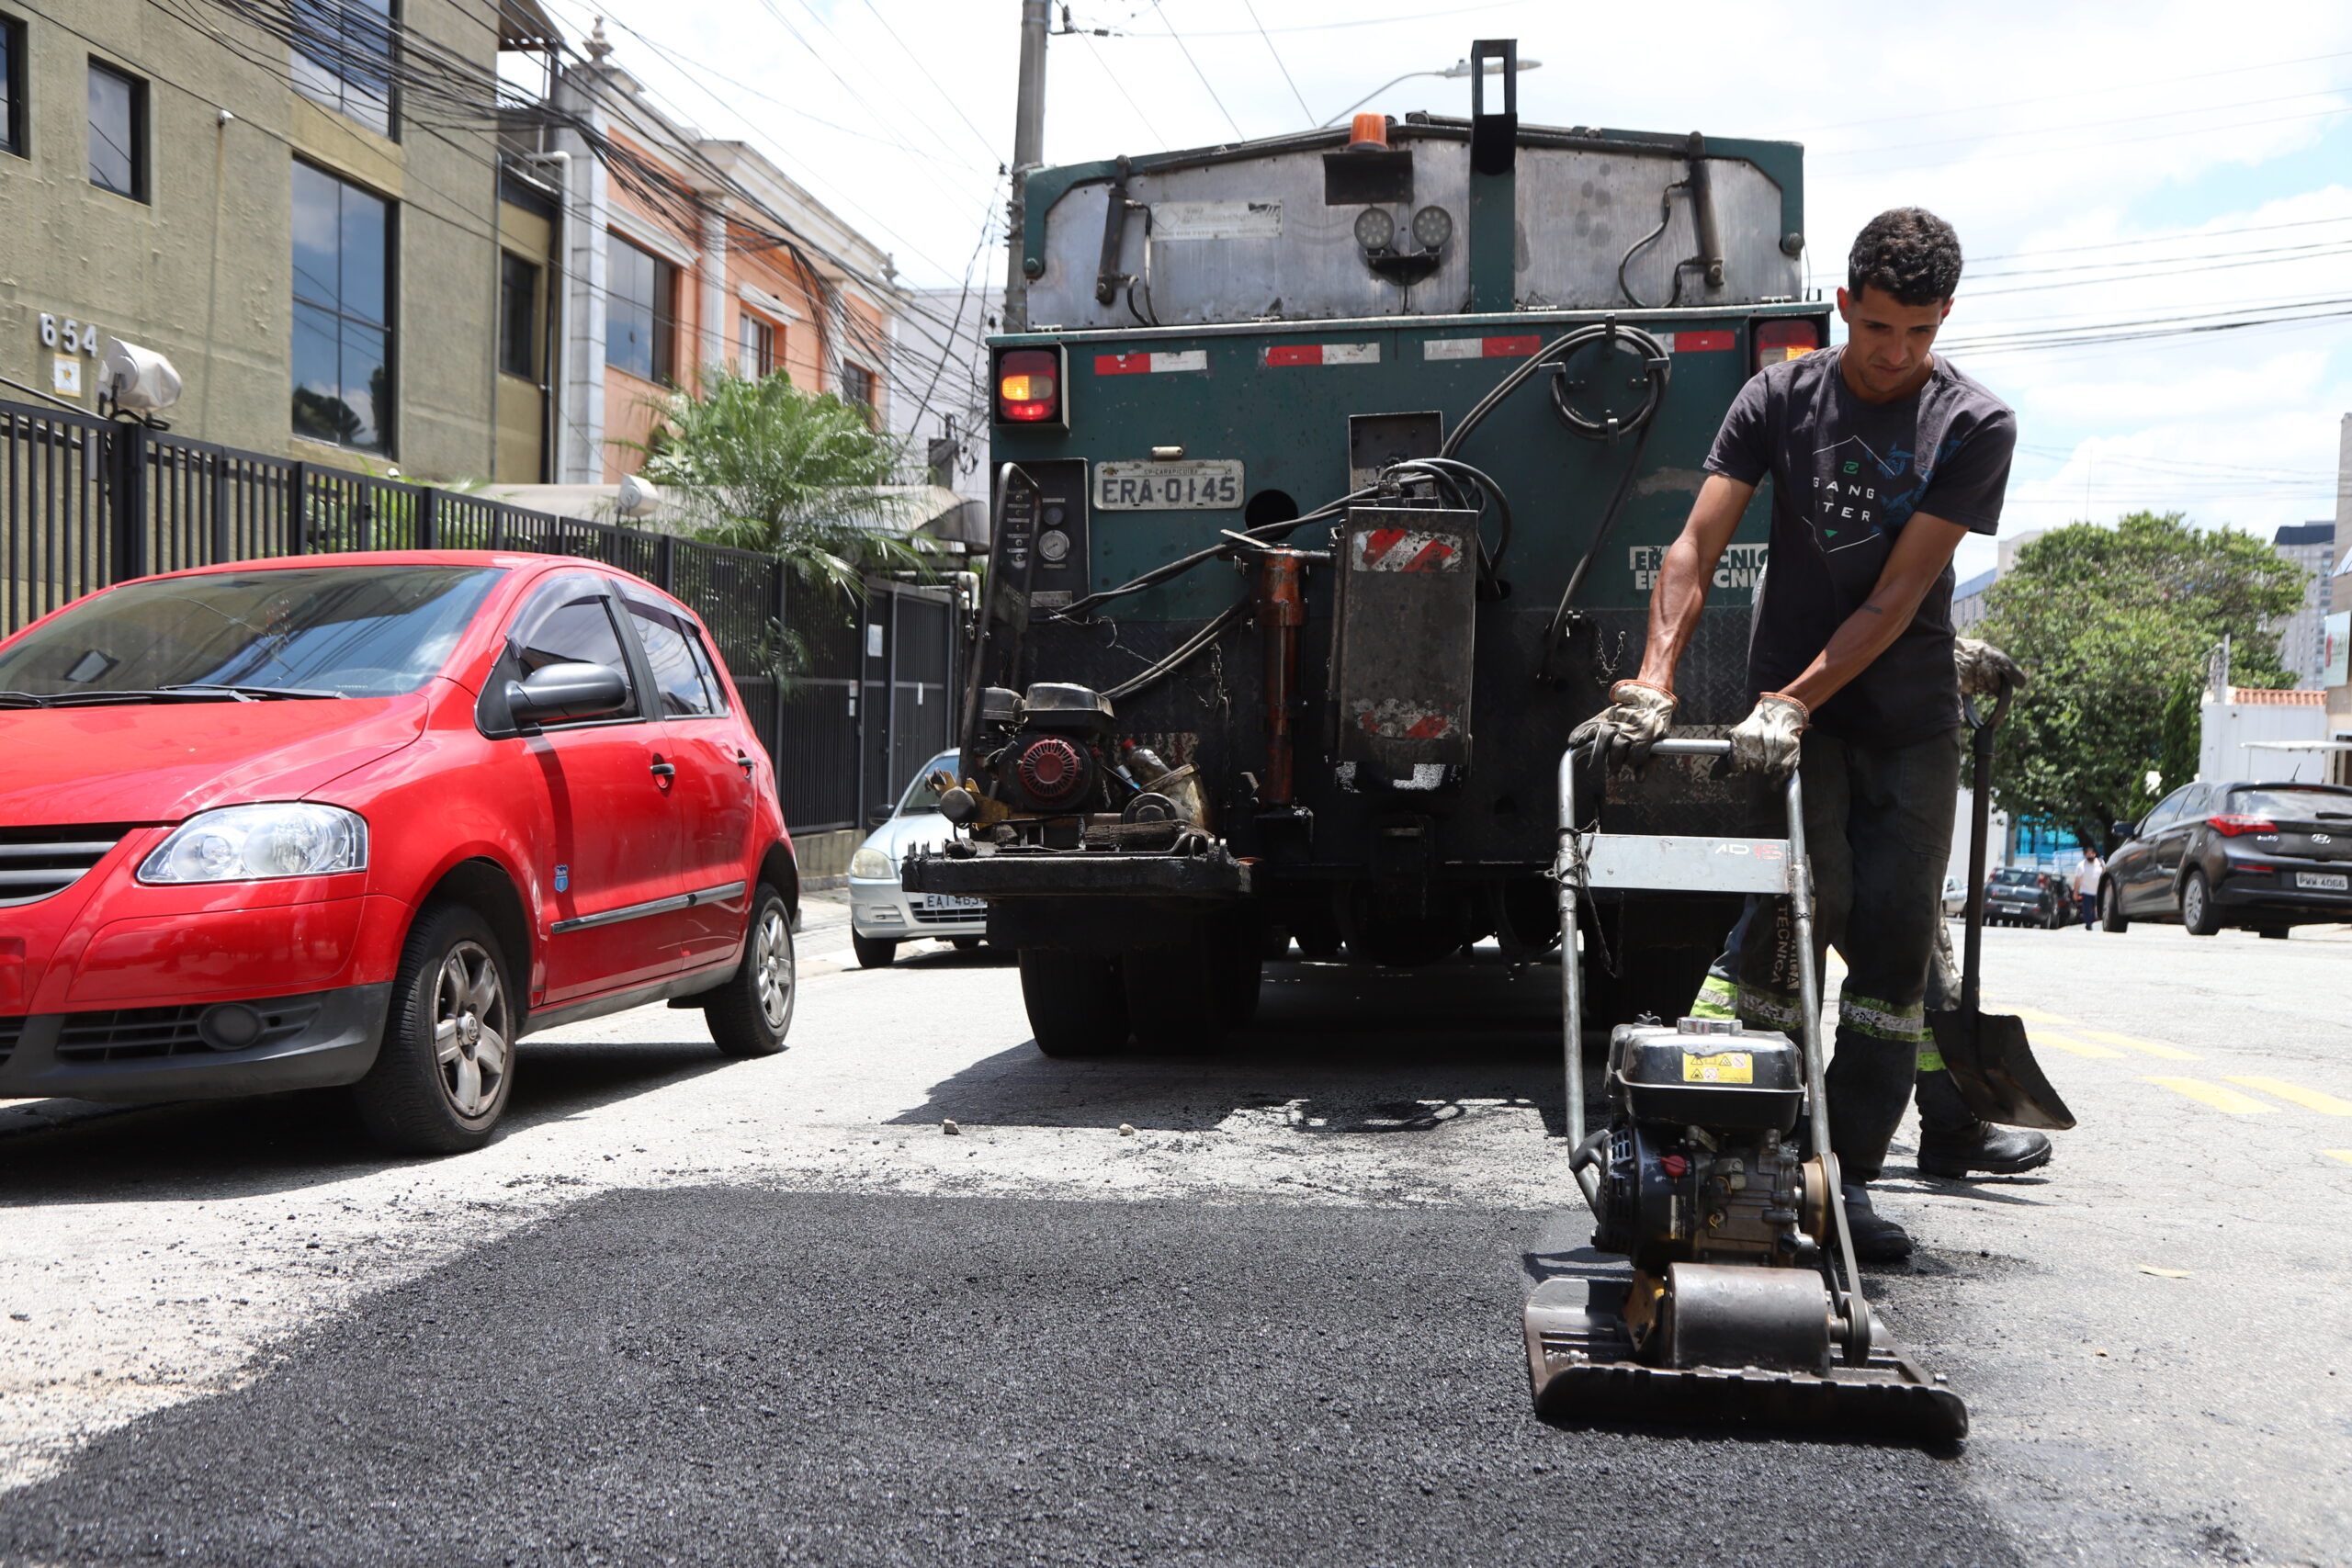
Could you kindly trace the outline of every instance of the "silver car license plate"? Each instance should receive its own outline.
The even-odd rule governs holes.
[[[978,911],[986,908],[985,900],[977,897],[932,894],[925,896],[925,910],[937,912],[956,911]]]
[[[2295,875],[2295,885],[2300,889],[2343,892],[2352,889],[2352,874],[2298,872]]]

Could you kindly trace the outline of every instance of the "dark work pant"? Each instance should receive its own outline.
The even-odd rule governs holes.
[[[1804,737],[1801,764],[1807,847],[1815,889],[1815,974],[1834,944],[1847,962],[1834,1052],[1826,1071],[1832,1145],[1846,1180],[1875,1180],[1910,1096],[1926,1031],[1922,1001],[1941,919],[1940,893],[1952,831],[1961,755],[1955,736],[1940,735],[1903,747],[1869,747],[1815,731]],[[1786,902],[1759,904],[1744,921],[1734,997],[1702,997],[1720,1007],[1725,1000],[1749,1027],[1793,1031],[1800,1025],[1793,934]],[[1783,819],[1780,785],[1760,784],[1758,831],[1777,836]]]

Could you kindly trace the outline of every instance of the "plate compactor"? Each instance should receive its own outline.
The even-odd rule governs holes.
[[[1628,1261],[1544,1280],[1528,1297],[1523,1322],[1535,1407],[1544,1416],[1596,1422],[1742,1423],[1935,1440],[1964,1437],[1968,1417],[1961,1398],[1897,1351],[1862,1297],[1828,1127],[1811,885],[1799,779],[1787,781],[1784,840],[1724,840],[1586,832],[1576,810],[1577,750],[1561,758],[1559,886],[1567,1116],[1574,1175],[1597,1222],[1592,1246]],[[1711,1018],[1621,1024],[1611,1032],[1606,1066],[1608,1123],[1585,1136],[1582,995],[1577,941],[1578,895],[1627,887],[1770,894],[1788,899],[1799,976],[1799,1038]],[[1666,739],[1654,756],[1726,757],[1724,740]]]

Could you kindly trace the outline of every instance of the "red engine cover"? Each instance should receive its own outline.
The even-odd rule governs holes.
[[[1078,796],[1087,782],[1089,770],[1086,753],[1074,742],[1056,735],[1034,738],[1021,752],[1015,766],[1023,790],[1040,807],[1059,806]]]

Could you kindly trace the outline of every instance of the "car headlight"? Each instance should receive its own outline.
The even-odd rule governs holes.
[[[316,875],[366,869],[368,839],[365,818],[344,808],[304,803],[276,803],[224,807],[198,814],[174,830],[140,865],[136,878],[146,884],[183,885]]]
[[[853,878],[863,880],[895,880],[896,871],[889,857],[880,850],[869,846],[859,848],[852,857],[848,874]]]

